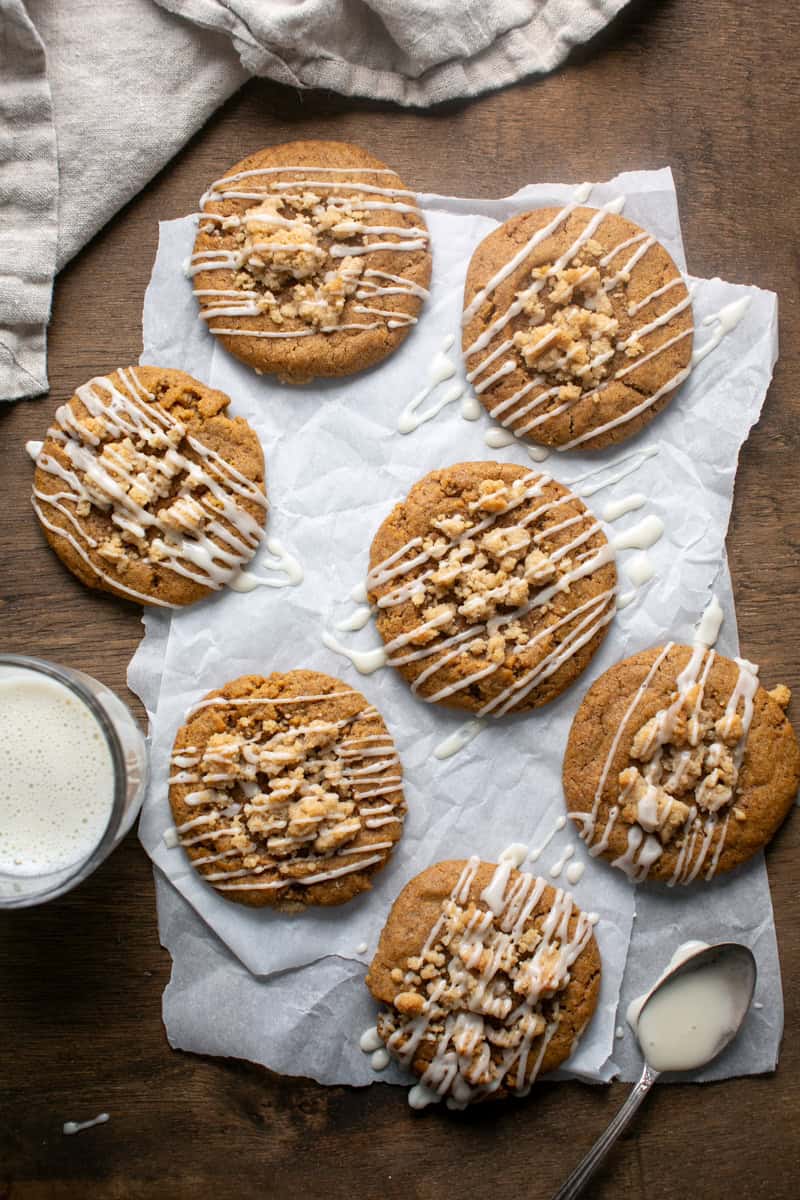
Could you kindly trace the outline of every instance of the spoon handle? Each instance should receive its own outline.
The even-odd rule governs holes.
[[[590,1150],[551,1200],[573,1200],[581,1193],[604,1159],[611,1148],[627,1127],[656,1079],[659,1073],[645,1064],[641,1077],[628,1096],[626,1101]]]

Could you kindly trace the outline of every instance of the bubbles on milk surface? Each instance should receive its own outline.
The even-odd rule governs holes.
[[[102,838],[112,809],[114,784],[111,755],[100,728],[91,711],[63,684],[22,671],[0,679],[0,872],[31,876],[64,869],[86,858]]]

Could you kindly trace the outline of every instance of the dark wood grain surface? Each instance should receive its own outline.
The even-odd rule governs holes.
[[[556,74],[471,103],[422,113],[251,82],[62,274],[57,283],[50,340],[50,395],[0,410],[0,649],[40,654],[89,671],[125,695],[125,668],[142,632],[137,609],[83,590],[46,549],[29,508],[30,467],[22,443],[42,434],[56,405],[90,376],[136,360],[141,348],[140,311],[156,244],[158,220],[192,211],[204,184],[245,154],[270,142],[305,136],[354,140],[384,158],[419,189],[478,196],[501,196],[530,181],[601,179],[625,169],[671,165],[675,173],[690,271],[773,288],[780,294],[782,356],[762,419],[743,452],[729,540],[743,651],[761,663],[764,680],[800,686],[798,563],[800,532],[797,487],[800,328],[797,299],[796,69],[800,13],[792,0],[648,0],[632,4],[603,35]],[[325,1088],[301,1079],[278,1078],[252,1065],[171,1052],[161,1024],[160,1000],[171,966],[158,941],[150,864],[132,835],[93,878],[60,902],[0,918],[0,1200],[53,1198],[374,1197],[433,1199],[499,1192],[532,1200],[549,1196],[620,1104],[628,1088],[545,1084],[525,1103],[455,1117],[440,1111],[414,1116],[397,1088]],[[785,980],[786,1032],[778,1074],[699,1087],[673,1085],[658,1088],[589,1194],[597,1198],[797,1197],[800,1072],[800,895],[796,871],[800,818],[794,815],[767,855]],[[61,1136],[62,1121],[111,1111],[112,1123],[70,1139]]]

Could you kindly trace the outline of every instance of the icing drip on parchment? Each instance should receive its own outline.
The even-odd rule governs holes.
[[[263,557],[259,565],[278,574],[278,578],[265,577],[249,572],[240,571],[229,581],[228,586],[233,590],[239,592],[249,592],[258,587],[278,588],[299,585],[304,580],[304,572],[301,564],[286,548],[278,538],[266,538],[266,545],[271,557]]]
[[[436,417],[443,408],[461,398],[464,389],[459,384],[449,387],[428,409],[420,411],[422,405],[441,384],[453,378],[457,369],[456,364],[447,352],[452,348],[454,341],[453,336],[448,336],[430,364],[428,370],[428,383],[404,408],[398,420],[397,427],[400,433],[409,434],[425,423]]]

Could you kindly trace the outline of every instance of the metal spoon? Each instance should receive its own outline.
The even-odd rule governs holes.
[[[729,982],[733,1004],[732,1028],[726,1032],[712,1052],[703,1062],[695,1064],[697,1069],[716,1057],[736,1036],[749,1009],[755,989],[757,972],[755,960],[749,948],[737,943],[724,943],[699,950],[677,965],[659,980],[649,993],[639,1013],[639,1021],[655,995],[677,976],[693,972],[714,962],[724,961],[730,972]],[[628,1125],[660,1073],[645,1061],[641,1076],[622,1107],[592,1148],[554,1196],[552,1200],[572,1200],[580,1194],[619,1137]]]

